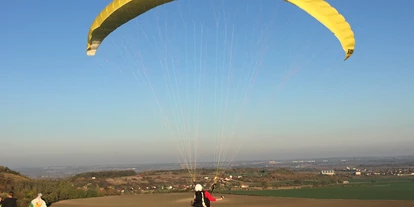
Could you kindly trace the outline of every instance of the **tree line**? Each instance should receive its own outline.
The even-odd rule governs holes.
[[[25,207],[29,206],[31,200],[35,198],[39,192],[43,194],[42,198],[46,201],[47,205],[49,206],[56,202],[64,200],[81,198],[98,197],[108,195],[116,195],[120,193],[113,189],[105,183],[90,183],[80,182],[75,179],[86,178],[92,176],[112,177],[117,176],[124,176],[131,175],[136,173],[132,171],[119,171],[109,172],[111,171],[84,173],[67,179],[60,179],[56,180],[50,179],[47,180],[43,179],[31,179],[23,176],[19,173],[11,170],[6,167],[0,167],[0,196],[4,198],[9,191],[13,191],[14,195],[17,199],[18,207]]]
[[[78,174],[72,177],[72,180],[75,180],[80,178],[84,178],[88,179],[92,177],[105,178],[126,177],[124,176],[133,176],[137,174],[134,170],[114,170],[112,171],[103,171],[89,172]]]

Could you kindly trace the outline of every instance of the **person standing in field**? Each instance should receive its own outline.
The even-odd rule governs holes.
[[[212,196],[208,191],[203,190],[203,187],[199,184],[198,183],[195,187],[195,192],[194,199],[191,203],[192,206],[195,207],[210,207],[210,202],[213,202],[224,199],[223,198],[223,197],[217,199]]]
[[[7,199],[6,197],[3,201],[2,199],[1,206],[4,207],[17,207],[17,199],[12,196],[14,196],[14,192],[12,191],[11,190],[8,194]]]

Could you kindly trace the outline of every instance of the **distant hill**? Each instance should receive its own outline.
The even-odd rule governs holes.
[[[32,179],[25,176],[16,171],[9,169],[8,167],[0,166],[0,196],[6,197],[6,193],[10,191],[14,191],[17,201],[18,207],[25,207],[29,206],[29,202],[36,197],[38,193],[43,193],[43,199],[47,202],[48,206],[55,202],[62,200],[81,198],[95,197],[104,196],[105,194],[100,187],[96,186],[83,186],[77,185],[77,182],[72,182],[71,180],[67,179],[50,180],[44,179]]]
[[[8,174],[12,174],[20,176],[22,175],[18,172],[12,170],[7,167],[1,166],[0,167],[0,173]]]
[[[17,181],[26,181],[31,179],[27,177],[22,175],[18,172],[12,170],[7,167],[1,166],[0,167],[0,191],[4,191],[6,187],[7,184],[10,183]]]

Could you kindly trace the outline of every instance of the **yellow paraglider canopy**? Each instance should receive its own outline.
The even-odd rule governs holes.
[[[151,9],[163,4],[173,1],[174,0],[115,0],[106,6],[96,18],[91,26],[88,34],[87,53],[88,56],[93,56],[101,43],[108,35],[122,25]]]
[[[91,26],[88,34],[87,55],[91,56],[95,55],[96,51],[103,40],[112,32],[122,25],[140,15],[151,9],[169,2],[176,1],[174,0],[114,0],[97,16]],[[355,45],[354,34],[349,23],[345,19],[337,10],[324,0],[285,0],[285,1],[297,6],[309,14],[324,25],[331,31],[332,31],[340,42],[346,54],[345,59],[346,60],[353,54]]]
[[[284,0],[300,8],[306,12],[320,22],[325,26],[331,31],[332,31],[341,43],[342,47],[346,54],[345,59],[346,60],[351,57],[354,51],[355,43],[354,34],[349,23],[345,19],[341,14],[339,14],[337,10],[324,0]]]

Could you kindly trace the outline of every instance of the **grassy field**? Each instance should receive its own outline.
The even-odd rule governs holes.
[[[383,179],[358,179],[350,180],[350,184],[344,185],[336,185],[327,187],[294,189],[288,190],[263,190],[241,191],[237,191],[225,192],[227,193],[243,195],[271,196],[278,197],[306,198],[327,199],[352,199],[375,200],[414,200],[414,182],[412,179],[404,178],[385,178]]]

